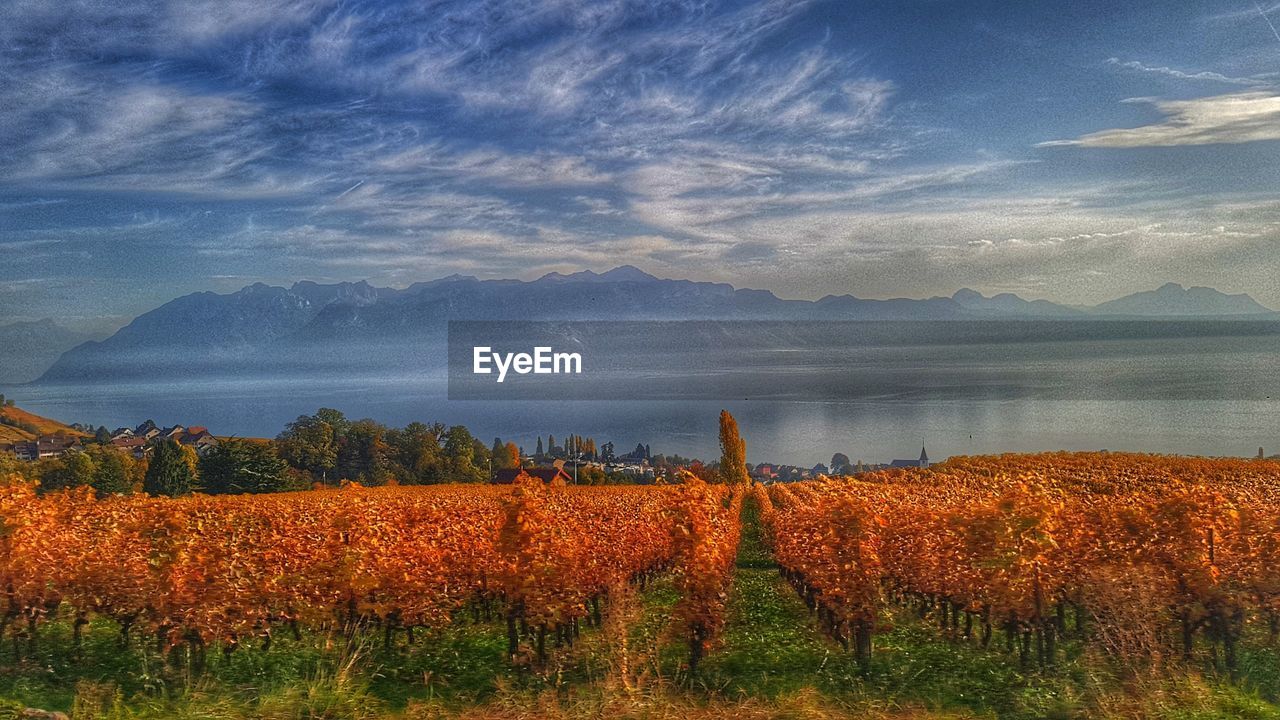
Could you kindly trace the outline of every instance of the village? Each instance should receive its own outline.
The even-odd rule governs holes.
[[[76,433],[59,433],[42,435],[34,439],[0,443],[0,452],[10,452],[19,460],[32,462],[44,459],[59,458],[70,452],[81,450],[87,443],[105,445],[130,454],[137,459],[145,458],[155,442],[170,440],[192,448],[202,455],[210,448],[217,446],[219,440],[204,427],[176,425],[162,428],[149,419],[135,428],[121,427],[104,435],[79,424],[68,427]]]

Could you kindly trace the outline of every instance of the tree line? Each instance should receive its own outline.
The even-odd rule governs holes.
[[[0,478],[15,475],[38,481],[42,492],[89,486],[100,496],[141,492],[154,495],[180,496],[196,492],[219,494],[282,492],[352,481],[366,485],[486,482],[490,476],[490,461],[497,457],[494,467],[514,467],[520,455],[515,445],[495,443],[495,453],[462,425],[412,423],[402,428],[393,428],[369,419],[350,420],[340,411],[324,408],[311,415],[300,416],[272,440],[226,438],[200,455],[195,449],[171,439],[155,439],[143,457],[109,445],[110,438],[91,438],[84,447],[61,456],[24,464],[9,455],[0,455]]]
[[[311,415],[301,415],[272,440],[224,438],[201,454],[171,438],[152,441],[143,457],[111,446],[109,436],[91,439],[82,449],[32,463],[20,463],[10,456],[0,455],[0,479],[15,474],[39,481],[41,492],[88,486],[101,496],[139,492],[156,495],[271,493],[337,485],[347,480],[370,486],[393,484],[480,483],[489,481],[493,471],[521,467],[525,455],[516,444],[496,438],[490,446],[472,435],[466,426],[415,422],[398,429],[369,419],[351,420],[338,410],[323,408]],[[720,432],[724,458],[710,466],[678,457],[651,456],[659,476],[670,478],[677,468],[684,469],[709,482],[746,483],[745,448],[732,415],[722,413]],[[577,467],[577,482],[586,485],[620,484],[634,482],[629,476],[590,465]],[[569,434],[564,443],[581,456],[597,454],[595,439]]]

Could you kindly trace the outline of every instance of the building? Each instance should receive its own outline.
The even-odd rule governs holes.
[[[146,440],[150,440],[160,435],[162,431],[153,421],[148,420],[135,428],[133,432],[134,436],[142,438]]]
[[[909,468],[914,467],[927,468],[930,464],[925,448],[922,446],[920,457],[916,460],[893,460],[888,466],[892,468]]]
[[[539,479],[548,484],[558,479],[568,484],[573,484],[573,478],[560,467],[536,467],[532,468],[516,468],[496,470],[493,475],[492,484],[513,484],[521,474],[526,474],[532,478]]]
[[[772,465],[765,463],[760,463],[755,466],[750,475],[754,479],[762,481],[768,481],[777,479],[780,475]]]
[[[123,452],[128,452],[136,458],[140,459],[146,456],[149,451],[150,446],[148,442],[145,438],[129,435],[116,438],[110,441],[109,446],[114,448]]]
[[[12,450],[18,460],[35,461],[40,459],[61,457],[71,450],[79,447],[81,443],[78,437],[63,435],[41,436],[35,440],[13,443]]]
[[[185,429],[185,431],[176,437],[179,443],[183,445],[193,447],[197,453],[202,455],[212,448],[217,446],[219,441],[204,427],[198,426],[194,426]]]

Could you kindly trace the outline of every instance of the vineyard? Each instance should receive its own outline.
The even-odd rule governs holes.
[[[904,680],[940,671],[919,665],[922,650],[1000,674],[991,696],[1066,684],[1083,667],[1116,678],[1116,688],[1151,673],[1193,674],[1271,708],[1280,655],[1280,463],[1103,453],[957,458],[936,466],[769,486],[710,484],[689,475],[678,485],[567,488],[525,478],[513,486],[450,485],[338,489],[256,496],[96,497],[88,488],[43,494],[17,478],[0,489],[0,681],[50,663],[82,675],[87,662],[109,642],[123,656],[150,658],[170,677],[214,677],[224,668],[294,653],[301,647],[366,647],[363,663],[396,663],[420,653],[443,653],[457,637],[478,637],[497,651],[491,668],[525,687],[598,682],[595,670],[573,673],[584,653],[614,653],[644,637],[657,648],[645,658],[649,680],[713,696],[789,678],[847,702],[875,702],[879,691],[903,703]],[[1019,717],[976,691],[961,707]],[[797,646],[769,666],[775,632]],[[422,679],[453,672],[443,665],[421,667]],[[613,654],[595,667],[618,668]]]
[[[1022,666],[1055,664],[1059,641],[1070,632],[1078,639],[1095,641],[1124,662],[1148,662],[1170,654],[1191,662],[1200,643],[1205,646],[1214,667],[1237,673],[1238,646],[1252,624],[1261,624],[1267,643],[1275,643],[1280,625],[1280,466],[1275,462],[1190,459],[1116,454],[1051,454],[990,458],[958,458],[931,469],[877,474],[755,490],[772,545],[787,577],[816,612],[823,630],[846,646],[852,640],[863,665],[870,661],[871,639],[887,604],[912,607],[921,619],[933,615],[939,630],[988,647],[997,628]]]
[[[548,637],[557,646],[573,643],[582,622],[600,623],[600,599],[610,588],[672,568],[685,594],[681,604],[696,654],[711,637],[736,541],[736,514],[741,495],[691,478],[688,484],[652,492],[640,488],[550,489],[531,479],[511,489],[463,486],[364,488],[259,496],[95,499],[89,490],[38,496],[30,485],[10,485],[0,502],[5,532],[0,544],[6,603],[0,629],[13,636],[15,660],[36,649],[42,623],[62,611],[73,614],[76,632],[96,614],[117,624],[122,647],[136,635],[151,638],[164,653],[184,643],[202,652],[212,644],[229,654],[251,639],[267,650],[275,633],[337,628],[348,634],[377,625],[390,645],[396,632],[447,625],[457,613],[504,618],[513,660],[526,643],[545,661]]]

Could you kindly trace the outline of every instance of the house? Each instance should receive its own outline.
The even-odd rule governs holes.
[[[110,436],[111,440],[114,440],[122,438],[130,438],[134,437],[134,429],[126,427],[121,427],[113,431]]]
[[[573,478],[560,467],[536,467],[528,468],[499,469],[494,472],[492,484],[514,484],[516,480],[522,473],[549,484],[558,479],[568,484],[573,484]]]
[[[64,435],[39,436],[36,440],[13,443],[12,451],[19,460],[30,461],[35,461],[40,459],[61,457],[71,450],[79,447],[81,440],[76,437]]]
[[[13,452],[18,460],[27,461],[35,461],[38,457],[38,450],[35,442],[25,441],[19,441],[8,446],[10,451]]]
[[[922,446],[920,457],[916,460],[901,460],[895,459],[888,466],[892,468],[907,468],[914,467],[927,468],[930,464],[925,448]]]
[[[148,420],[135,428],[133,432],[134,436],[149,440],[153,439],[161,434],[161,430],[152,420]]]
[[[174,440],[181,441],[181,438],[186,434],[187,430],[184,426],[178,425],[173,426],[173,427],[165,429],[161,432],[161,438],[168,440]]]
[[[149,443],[144,437],[135,437],[131,435],[113,439],[108,445],[123,452],[127,452],[131,454],[136,458],[140,459],[146,456],[150,448]]]
[[[755,467],[752,476],[761,480],[769,480],[776,479],[779,474],[775,468],[771,465],[766,463],[761,463]]]
[[[197,453],[202,455],[213,447],[217,446],[219,441],[204,427],[198,426],[194,426],[189,428],[177,438],[178,442],[183,445],[193,447]]]

